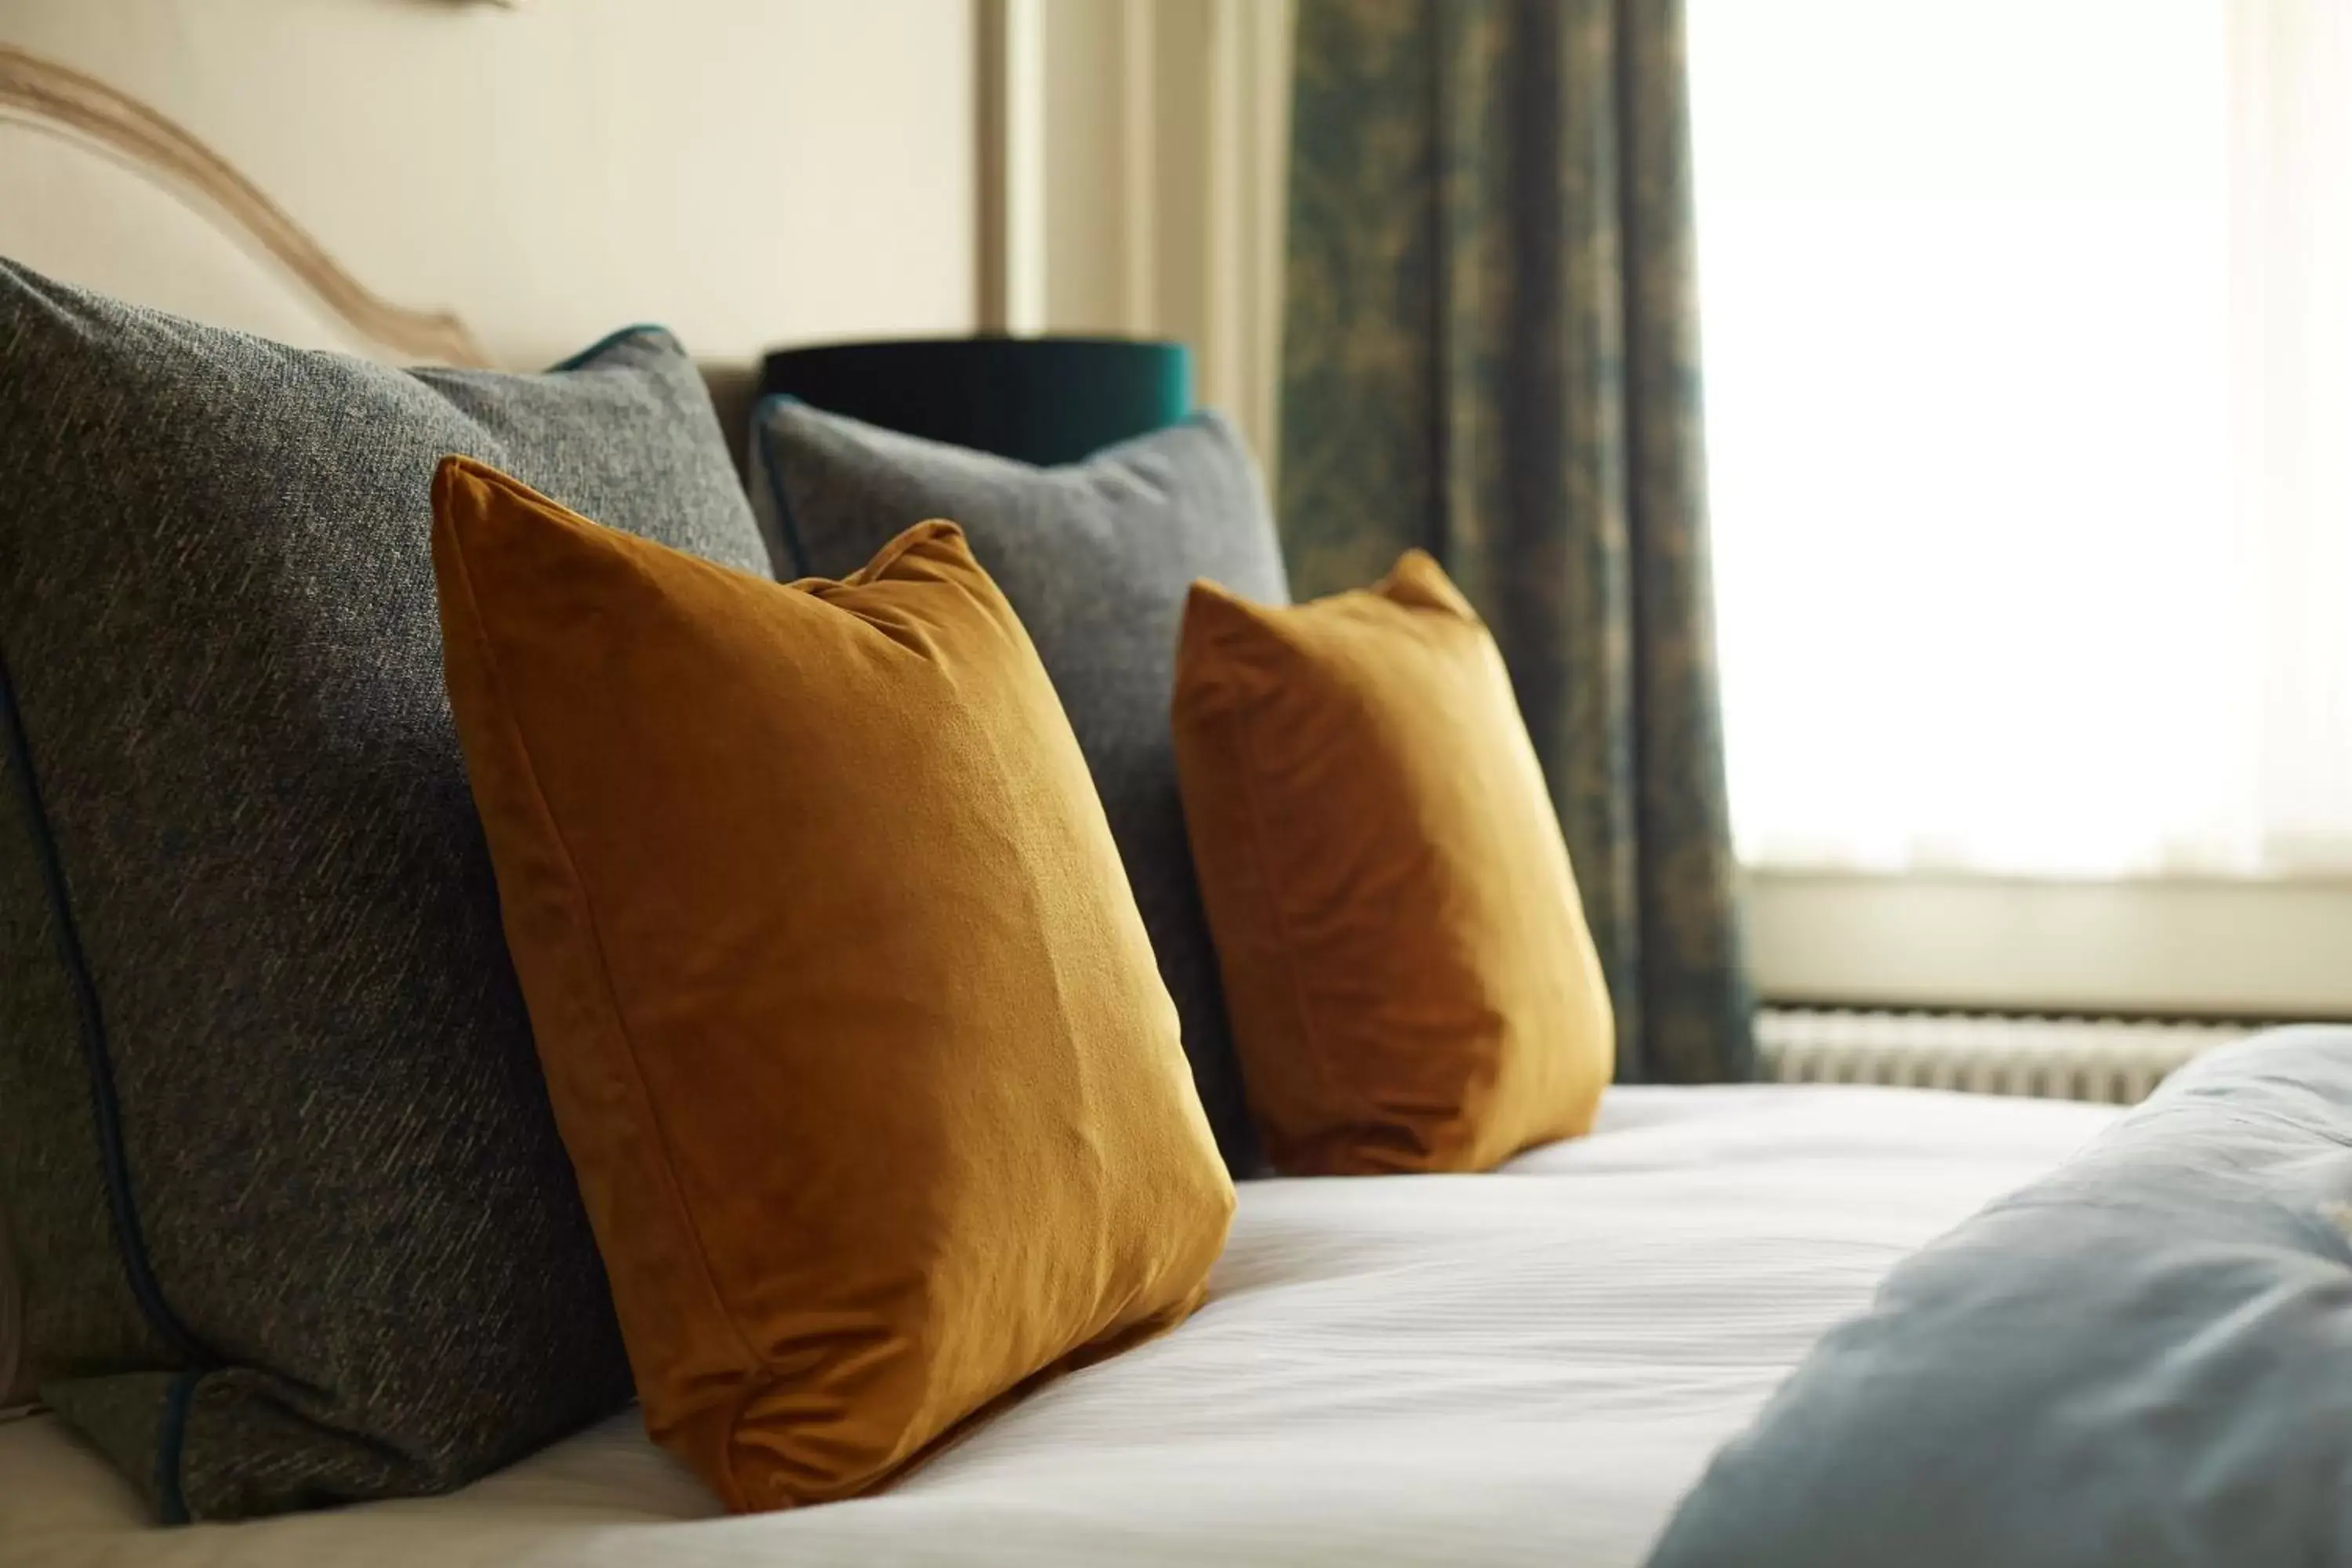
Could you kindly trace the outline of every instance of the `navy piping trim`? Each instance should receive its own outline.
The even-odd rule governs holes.
[[[159,1500],[159,1519],[163,1525],[182,1525],[192,1522],[180,1472],[189,1411],[196,1384],[205,1373],[191,1369],[175,1375],[167,1390],[163,1418],[157,1443],[155,1479]]]
[[[660,323],[638,322],[617,329],[548,368],[549,374],[574,371],[600,357],[620,342],[637,336],[658,333],[677,342],[675,334]]]
[[[152,1269],[131,1184],[116,1088],[106,1045],[100,1004],[72,913],[61,860],[34,771],[29,742],[5,653],[0,649],[0,734],[26,818],[26,831],[48,907],[58,961],[68,981],[90,1089],[93,1115],[119,1258],[136,1303],[152,1328],[182,1361],[208,1368],[218,1363],[171,1309]],[[169,1473],[158,1475],[167,1512],[179,1498],[177,1469],[186,1399],[168,1401],[158,1451],[159,1468],[169,1460]],[[199,1373],[183,1373],[189,1384]]]
[[[794,578],[813,575],[809,556],[801,537],[796,519],[786,495],[776,452],[769,435],[767,416],[772,410],[785,405],[804,405],[804,400],[787,394],[771,394],[757,400],[752,412],[751,439],[755,444],[775,515],[781,542],[791,559],[789,564]]]

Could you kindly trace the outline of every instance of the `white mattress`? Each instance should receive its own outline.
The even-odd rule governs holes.
[[[1824,1327],[1858,1308],[1890,1265],[1993,1196],[2045,1171],[2103,1125],[2111,1112],[2081,1105],[1863,1089],[1732,1087],[1612,1090],[1594,1136],[1535,1152],[1495,1176],[1265,1182],[1248,1184],[1207,1306],[1174,1334],[1044,1387],[878,1497],[788,1514],[725,1519],[687,1473],[647,1443],[632,1411],[457,1495],[240,1525],[150,1531],[126,1486],[50,1416],[0,1426],[0,1564],[137,1564],[141,1568],[472,1568],[512,1564],[751,1568],[751,1564],[1530,1563],[1600,1568],[1635,1563],[1717,1444],[1738,1430]]]

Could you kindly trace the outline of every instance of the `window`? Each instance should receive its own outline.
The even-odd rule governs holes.
[[[2352,5],[2307,0],[1690,0],[1709,447],[1729,765],[1742,855],[1755,867],[2083,879],[2341,875],[2352,871]]]

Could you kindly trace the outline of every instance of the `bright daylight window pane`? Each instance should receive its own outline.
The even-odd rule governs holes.
[[[2074,876],[2264,868],[2248,553],[2231,522],[2229,22],[2222,0],[1689,0],[1709,455],[1727,735],[1737,834],[1750,862]]]

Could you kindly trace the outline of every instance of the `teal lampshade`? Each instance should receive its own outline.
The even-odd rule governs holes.
[[[1045,466],[1077,461],[1106,446],[1180,422],[1193,410],[1191,353],[1181,343],[1095,338],[992,336],[836,344],[772,352],[764,361],[760,394],[793,395],[818,407],[888,428]]]

